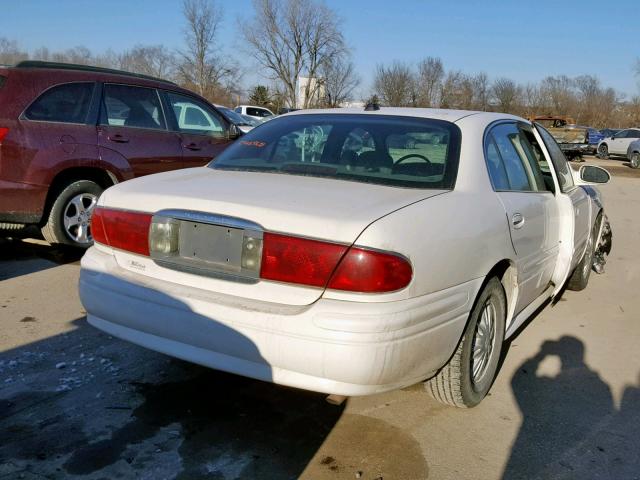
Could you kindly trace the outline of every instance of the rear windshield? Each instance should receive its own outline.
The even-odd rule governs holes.
[[[378,115],[324,114],[306,114],[277,118],[262,125],[243,136],[213,161],[209,168],[224,170],[249,171],[312,176],[413,188],[452,189],[455,182],[460,148],[460,130],[452,123],[438,120]]]

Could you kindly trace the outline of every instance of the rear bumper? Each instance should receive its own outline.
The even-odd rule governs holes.
[[[322,298],[312,305],[297,307],[259,302],[228,296],[222,297],[214,293],[159,281],[121,269],[111,255],[102,252],[93,247],[83,256],[79,287],[82,302],[86,309],[89,323],[115,336],[160,352],[209,367],[279,384],[321,392],[352,396],[372,394],[407,386],[429,377],[445,363],[453,352],[463,331],[473,300],[482,280],[478,279],[440,292],[403,301],[379,303],[336,301]]]

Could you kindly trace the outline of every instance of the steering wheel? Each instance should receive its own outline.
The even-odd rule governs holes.
[[[408,159],[413,158],[418,158],[424,161],[430,165],[431,165],[432,162],[425,156],[419,154],[413,153],[412,153],[402,157],[395,162],[395,166],[403,162]]]

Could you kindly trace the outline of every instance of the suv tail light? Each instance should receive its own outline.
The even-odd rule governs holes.
[[[0,143],[1,143],[9,132],[9,128],[4,127],[0,127]]]
[[[92,234],[94,241],[116,248],[147,256],[149,255],[149,231],[152,215],[147,213],[108,209],[107,208],[97,207],[94,211],[92,217],[91,226]]]

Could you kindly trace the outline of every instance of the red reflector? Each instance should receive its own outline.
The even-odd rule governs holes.
[[[263,250],[260,277],[264,279],[321,287],[325,286],[339,261],[347,249],[347,246],[265,232],[263,239]]]
[[[412,276],[412,267],[408,261],[397,255],[368,250],[352,247],[339,264],[328,285],[330,289],[372,293],[377,293],[394,291],[404,288],[410,283]]]
[[[9,128],[4,127],[0,127],[0,142],[2,142],[7,134],[9,133]]]
[[[112,247],[147,256],[149,255],[148,235],[152,214],[146,213],[107,209],[108,208],[96,208],[93,214],[92,221],[92,231],[94,240],[108,245]],[[96,227],[95,231],[93,230],[94,222]],[[102,226],[102,232],[100,232],[100,223]],[[101,239],[99,235],[103,235]]]

